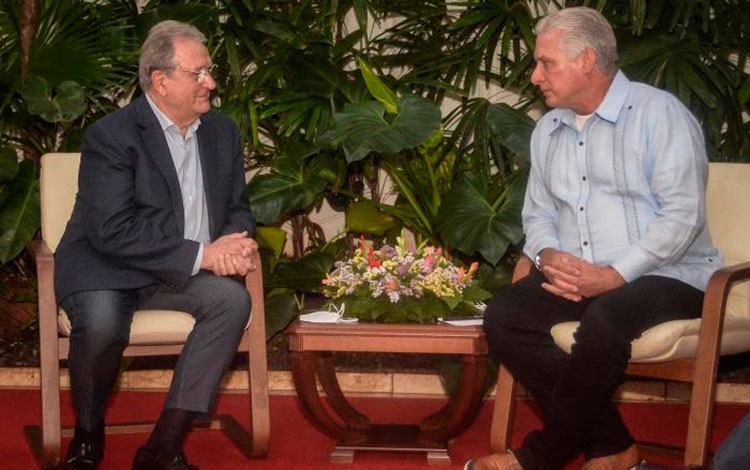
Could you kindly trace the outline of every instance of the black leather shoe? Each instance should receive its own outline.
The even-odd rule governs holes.
[[[182,451],[170,461],[166,462],[159,459],[143,447],[140,447],[135,455],[133,463],[132,470],[199,470],[197,466],[189,464],[186,457]]]
[[[96,470],[103,457],[103,451],[102,446],[93,440],[84,440],[78,441],[74,439],[69,446],[67,455],[62,467],[63,470]]]

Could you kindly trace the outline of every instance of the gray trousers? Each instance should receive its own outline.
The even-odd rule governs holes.
[[[109,395],[119,375],[123,350],[128,342],[133,314],[137,309],[157,309],[186,311],[197,320],[178,361],[164,407],[207,413],[212,409],[220,381],[235,353],[251,311],[251,300],[245,287],[235,279],[217,276],[202,271],[181,288],[159,284],[131,290],[102,290],[78,292],[65,298],[62,303],[72,323],[68,364],[70,373],[71,387],[78,425],[90,431],[103,422]]]

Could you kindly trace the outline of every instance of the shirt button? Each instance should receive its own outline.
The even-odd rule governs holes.
[[[583,244],[584,246],[588,246],[588,242],[586,241],[584,241]]]
[[[583,146],[584,145],[583,141],[579,141],[579,146]]]
[[[579,206],[579,211],[583,211],[584,209],[585,208],[581,206],[580,208]]]
[[[582,180],[585,181],[587,180],[587,177],[586,176],[582,176]]]

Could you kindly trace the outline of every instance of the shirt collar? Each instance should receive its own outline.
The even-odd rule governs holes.
[[[602,118],[613,123],[615,123],[625,102],[628,95],[630,82],[623,72],[618,70],[618,71],[607,92],[604,99],[595,112]]]
[[[148,93],[144,93],[149,104],[161,126],[162,130],[166,132],[168,129],[172,128],[179,133],[179,127],[165,114],[161,110],[152,99]],[[188,127],[185,137],[186,140],[193,135],[201,123],[200,118],[191,123]]]
[[[628,95],[630,81],[622,71],[618,70],[604,98],[598,107],[594,112],[601,118],[614,123],[617,119]],[[557,125],[552,127],[551,132],[555,130],[561,125],[566,125],[574,129],[577,129],[575,121],[575,113],[569,109],[559,109],[560,113]]]

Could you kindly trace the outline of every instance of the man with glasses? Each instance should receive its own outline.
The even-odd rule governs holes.
[[[211,411],[221,377],[232,360],[252,308],[245,286],[235,278],[255,269],[249,257],[258,247],[253,239],[254,221],[246,198],[244,160],[237,127],[231,120],[211,110],[210,94],[216,85],[211,74],[213,67],[203,36],[194,26],[167,20],[152,27],[140,53],[139,80],[144,94],[124,108],[96,122],[87,131],[83,142],[78,194],[73,213],[56,254],[56,294],[72,323],[69,366],[76,419],[75,433],[63,466],[66,470],[95,470],[103,457],[105,411],[108,397],[118,377],[123,349],[127,345],[133,313],[137,308],[188,311],[197,321],[179,358],[164,408],[147,443],[136,452],[133,470],[185,470],[197,468],[188,464],[181,447],[194,416]]]

